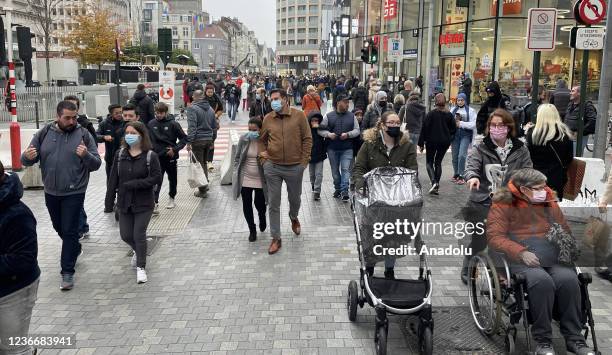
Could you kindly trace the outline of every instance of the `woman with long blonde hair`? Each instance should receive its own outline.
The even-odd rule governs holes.
[[[553,104],[543,104],[538,107],[536,125],[528,125],[528,130],[526,134],[526,140],[533,164],[533,168],[543,173],[547,178],[548,186],[552,188],[557,194],[560,201],[563,196],[563,188],[567,180],[567,169],[573,158],[573,146],[570,136],[570,130],[561,120],[560,116],[556,108]]]

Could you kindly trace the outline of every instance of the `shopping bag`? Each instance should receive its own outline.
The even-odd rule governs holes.
[[[596,250],[603,251],[607,252],[608,248],[608,241],[610,230],[609,226],[602,219],[598,217],[590,216],[587,221],[584,233],[584,242],[587,246]]]
[[[190,161],[188,169],[188,183],[191,188],[195,188],[204,187],[208,186],[209,183],[200,163],[198,162],[193,153],[190,153]]]
[[[573,201],[579,195],[583,180],[585,172],[586,163],[585,161],[574,158],[568,167],[567,171],[567,175],[568,179],[564,187],[563,198]]]

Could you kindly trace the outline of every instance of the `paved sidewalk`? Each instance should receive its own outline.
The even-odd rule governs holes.
[[[86,201],[92,237],[84,241],[84,254],[78,261],[75,290],[63,293],[58,288],[60,239],[52,229],[41,191],[26,191],[24,201],[34,212],[38,221],[39,257],[42,273],[38,298],[31,325],[31,333],[76,333],[78,349],[61,351],[44,349],[40,354],[157,354],[180,353],[225,354],[374,354],[374,311],[367,306],[359,310],[356,324],[349,322],[346,311],[346,291],[349,280],[358,278],[358,262],[350,206],[332,198],[331,174],[327,163],[321,201],[313,201],[307,173],[304,178],[301,211],[302,235],[294,236],[291,232],[285,193],[281,212],[283,241],[282,251],[271,257],[267,253],[270,237],[268,232],[260,233],[256,242],[248,243],[248,229],[242,214],[241,202],[231,199],[231,186],[219,186],[215,177],[208,198],[201,201],[189,223],[178,233],[158,238],[147,265],[149,283],[137,286],[128,255],[129,248],[121,241],[113,215],[103,213],[104,174],[102,170],[93,174]],[[434,309],[464,309],[467,304],[467,290],[459,281],[460,257],[431,257],[434,285]],[[424,217],[436,221],[457,221],[454,217],[467,198],[466,188],[447,182],[451,172],[447,154],[440,196],[425,196]],[[612,353],[612,284],[595,279],[590,291],[600,343],[606,353]],[[407,329],[413,317],[393,317],[389,333],[389,354],[415,354],[414,337]],[[413,276],[414,259],[404,258],[398,261],[398,276]],[[457,245],[454,237],[425,236],[425,241],[434,246]],[[434,331],[436,342],[467,344],[471,339],[459,339]],[[479,336],[469,318],[454,326],[473,336]],[[158,224],[171,223],[176,217],[162,207]],[[419,155],[421,181],[425,181],[424,155]],[[190,191],[185,183],[179,183],[179,196],[187,196]],[[491,353],[477,350],[467,352],[473,354]],[[460,350],[434,353],[467,353]],[[178,197],[177,203],[180,207],[186,200]],[[164,197],[167,186],[165,182],[162,192]],[[238,125],[247,123],[242,117]]]

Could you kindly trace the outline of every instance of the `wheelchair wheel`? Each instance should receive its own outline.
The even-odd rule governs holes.
[[[375,340],[376,354],[379,355],[386,355],[387,353],[387,328],[383,327],[379,327],[376,332],[375,336]]]
[[[422,355],[429,355],[433,354],[433,336],[432,331],[430,327],[423,327],[421,333],[419,341],[419,353]]]
[[[351,322],[355,322],[357,314],[358,298],[358,287],[356,281],[351,280],[348,287],[347,301],[347,305],[348,317]]]
[[[479,254],[471,258],[468,268],[468,288],[471,312],[476,325],[481,332],[487,335],[495,334],[501,322],[502,306],[500,302],[501,298],[501,292],[497,273],[488,255],[484,254]]]
[[[506,353],[511,355],[514,354],[515,354],[515,336],[511,333],[510,332],[506,334],[505,339],[505,347]]]

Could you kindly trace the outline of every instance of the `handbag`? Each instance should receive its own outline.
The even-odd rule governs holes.
[[[190,162],[188,168],[188,183],[191,188],[207,187],[209,183],[208,180],[200,164],[197,160],[192,152],[190,152]]]
[[[584,177],[586,165],[585,161],[579,159],[573,158],[572,162],[567,167],[567,180],[564,186],[563,193],[563,198],[569,200],[574,201],[579,194],[581,189],[582,183]],[[553,151],[557,159],[561,165],[564,170],[566,168],[563,164],[558,154],[552,145],[550,145],[551,150]]]

